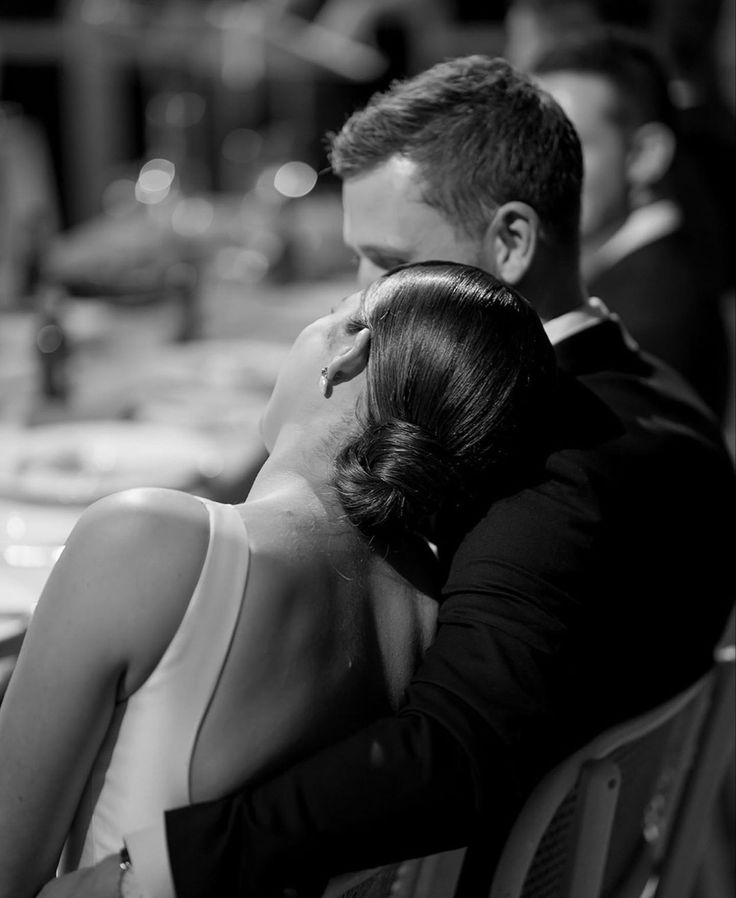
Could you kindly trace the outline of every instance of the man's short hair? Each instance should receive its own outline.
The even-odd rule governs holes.
[[[617,100],[611,112],[614,121],[624,128],[635,128],[649,121],[660,121],[675,130],[675,111],[669,91],[669,82],[665,65],[646,36],[627,28],[601,25],[574,32],[545,50],[530,66],[531,72],[538,75],[564,71],[599,76],[613,85]]]
[[[542,238],[560,246],[577,246],[583,161],[576,131],[556,102],[501,58],[472,55],[439,63],[414,77],[394,82],[387,91],[374,95],[365,107],[353,113],[338,133],[328,135],[330,163],[335,174],[344,179],[367,172],[398,154],[411,160],[419,167],[424,202],[440,211],[454,225],[470,236],[482,235],[499,205],[512,201],[522,201],[534,208],[540,218]]]

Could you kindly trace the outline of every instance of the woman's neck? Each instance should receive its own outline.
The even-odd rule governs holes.
[[[314,495],[321,504],[326,504],[325,496],[329,494],[336,439],[332,436],[325,438],[324,434],[315,434],[313,429],[284,426],[279,434],[276,442],[255,478],[246,501],[251,502],[285,492],[297,491]]]

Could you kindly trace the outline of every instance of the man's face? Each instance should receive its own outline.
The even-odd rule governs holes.
[[[615,106],[614,88],[607,80],[594,74],[561,71],[534,76],[539,85],[555,98],[577,130],[582,145],[584,169],[581,216],[581,231],[583,247],[593,248],[599,245],[621,226],[629,212],[628,156],[629,144],[626,132],[611,116]]]
[[[358,280],[360,286],[365,286],[389,269],[403,263],[433,260],[451,261],[474,265],[490,271],[489,263],[483,256],[482,241],[463,235],[437,210],[422,201],[415,162],[395,155],[385,163],[366,173],[344,180],[342,189],[344,217],[343,232],[345,243],[355,251],[359,261]]]

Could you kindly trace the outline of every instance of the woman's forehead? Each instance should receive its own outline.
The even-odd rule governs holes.
[[[341,304],[345,305],[350,308],[362,308],[365,300],[365,296],[367,292],[367,288],[361,290],[357,290],[348,294],[341,300]]]
[[[357,290],[344,296],[331,311],[341,319],[348,315],[362,314],[366,312],[368,308],[366,304],[366,295],[369,291],[368,288],[361,290]]]

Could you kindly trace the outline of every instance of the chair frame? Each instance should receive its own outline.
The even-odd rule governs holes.
[[[694,715],[687,725],[677,779],[668,800],[669,811],[662,822],[652,823],[656,834],[650,839],[643,833],[640,855],[621,881],[605,892],[605,898],[691,898],[705,846],[706,822],[723,782],[736,745],[736,648],[733,641],[735,610],[717,650],[712,667],[688,688],[656,708],[609,729],[557,765],[541,780],[519,812],[497,863],[488,898],[521,898],[539,846],[563,801],[575,791],[575,801],[570,844],[559,894],[564,898],[601,898],[622,777],[620,769],[611,754],[662,728],[688,710]],[[398,863],[388,892],[392,898],[464,898],[461,877],[467,849],[463,848]],[[346,887],[350,889],[385,867],[335,880],[322,898],[337,898]]]
[[[691,898],[698,870],[696,859],[703,858],[707,831],[705,823],[723,784],[728,763],[733,761],[734,748],[736,744],[736,645],[728,644],[718,648],[715,653],[716,665],[711,675],[713,679],[710,707],[701,734],[697,760],[686,783],[677,813],[674,818],[665,856],[658,872],[656,898]]]
[[[539,844],[564,798],[577,787],[578,793],[570,852],[561,891],[565,898],[600,898],[620,784],[620,770],[608,756],[618,748],[651,733],[696,703],[701,703],[689,735],[691,742],[685,761],[686,768],[678,790],[672,796],[673,809],[665,824],[666,828],[662,842],[655,848],[646,844],[635,867],[605,898],[639,898],[645,893],[656,898],[691,898],[704,850],[708,818],[736,746],[736,648],[733,643],[734,613],[732,613],[724,638],[714,653],[714,664],[708,672],[682,693],[651,711],[606,731],[553,769],[534,790],[517,817],[497,865],[488,898],[520,898]]]

